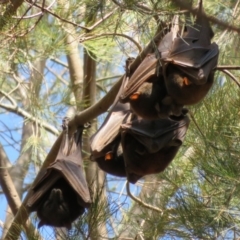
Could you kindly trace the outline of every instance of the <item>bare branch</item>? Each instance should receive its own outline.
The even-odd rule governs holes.
[[[112,11],[102,18],[100,19],[96,22],[90,27],[89,26],[89,31],[91,31],[98,26],[104,21],[109,18],[109,17],[113,15],[113,13],[114,13],[120,8],[116,7],[118,8],[113,9],[113,11]]]
[[[138,49],[140,53],[142,50],[142,48],[140,44],[132,38],[129,36],[125,34],[119,33],[103,33],[101,34],[96,34],[93,36],[82,38],[80,38],[79,42],[83,42],[89,40],[95,39],[100,37],[111,36],[120,36],[126,38],[135,44]]]
[[[240,66],[238,65],[219,65],[214,69],[219,70],[240,70]]]
[[[163,214],[163,210],[162,210],[158,208],[153,206],[146,203],[145,203],[138,198],[132,195],[130,191],[129,183],[127,180],[127,184],[126,187],[128,195],[135,201],[141,205],[147,208],[158,212],[162,214]]]
[[[29,113],[23,109],[17,106],[17,104],[14,99],[9,96],[8,94],[1,90],[0,89],[0,93],[7,97],[12,104],[13,105],[3,104],[5,103],[0,103],[0,107],[4,108],[4,109],[14,113],[18,115],[28,119],[32,121],[37,123],[38,125],[43,127],[44,128],[48,131],[55,135],[59,135],[59,131],[54,127],[46,122],[37,118],[33,116]]]
[[[49,7],[47,8],[42,7],[35,3],[33,3],[34,6],[41,9],[46,12],[47,12],[64,22],[83,29],[87,31],[87,32],[91,32],[94,28],[98,26],[107,19],[115,13],[118,8],[116,8],[105,16],[98,21],[92,26],[90,27],[86,27],[75,23],[71,21],[61,17],[49,9]],[[30,4],[33,4],[29,1],[26,1]]]
[[[18,210],[21,205],[21,201],[15,187],[11,177],[9,174],[7,164],[8,166],[8,161],[4,150],[0,144],[0,183],[5,196],[13,214],[16,215],[16,214]],[[31,221],[26,221],[28,222],[24,223],[24,227],[29,239],[33,237],[33,232],[34,234],[37,239],[41,239],[41,237],[34,227],[30,222]],[[13,237],[9,239],[16,239],[13,235]]]
[[[44,11],[41,11],[32,15],[24,16],[21,17],[13,16],[13,18],[20,19],[28,19],[36,17],[44,14]],[[57,0],[53,0],[53,2],[47,7],[46,8],[47,10],[51,8],[56,1]]]
[[[224,70],[220,70],[229,76],[240,88],[240,84],[236,78],[232,73],[227,70],[223,69]]]
[[[189,114],[191,117],[191,121],[192,119],[194,123],[200,133],[205,140],[205,135],[203,133],[196,120],[192,112],[190,111],[189,110]]]

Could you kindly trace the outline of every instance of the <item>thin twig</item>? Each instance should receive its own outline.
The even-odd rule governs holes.
[[[204,139],[205,139],[205,135],[204,135],[196,121],[196,120],[192,112],[190,110],[189,112],[189,116],[190,114],[191,118],[193,121],[198,130]]]
[[[240,86],[240,84],[236,78],[232,73],[227,70],[223,69],[224,70],[220,70],[229,76],[238,86],[239,88]]]
[[[129,183],[127,180],[127,183],[126,187],[128,195],[135,201],[141,205],[147,208],[158,212],[162,214],[163,214],[163,210],[162,210],[158,208],[143,202],[143,201],[136,197],[132,195],[130,191]]]
[[[97,79],[96,78],[96,82],[99,82],[112,79],[119,78],[122,76],[120,75],[113,75],[115,76],[110,76]]]
[[[89,28],[83,26],[72,22],[68,20],[61,17],[55,13],[50,10],[46,8],[44,8],[44,12],[45,11],[49,13],[63,22],[68,23],[76,27],[82,28],[83,29],[87,31],[89,31]],[[39,4],[34,3],[33,5],[38,8],[41,9],[42,9],[42,6],[37,5]],[[26,1],[30,4],[32,3],[28,0]]]
[[[140,44],[132,38],[129,36],[125,34],[119,33],[102,33],[100,34],[96,34],[93,36],[82,38],[79,39],[79,41],[80,43],[85,41],[95,39],[100,37],[113,36],[118,36],[126,38],[135,44],[138,49],[140,53],[142,50],[142,48]]]
[[[109,17],[113,15],[113,13],[115,13],[119,8],[118,7],[114,9],[109,13],[104,16],[104,17],[100,19],[96,22],[90,27],[88,27],[89,31],[91,31],[98,26],[104,21],[109,18]]]
[[[18,19],[30,19],[44,14],[44,11],[41,11],[39,12],[31,15],[19,17],[15,16],[13,16],[13,18]],[[56,1],[57,0],[53,0],[53,2],[47,7],[45,8],[49,10],[53,5]]]
[[[240,70],[240,66],[238,65],[219,65],[214,69],[217,70]]]
[[[206,18],[210,21],[221,26],[225,28],[229,28],[227,29],[240,33],[240,28],[236,26],[232,25],[217,18],[213,16],[210,16],[206,14]],[[190,12],[194,14],[196,14],[197,10],[197,9],[190,6],[185,2],[181,0],[172,0],[172,2],[173,2],[180,7],[184,9],[186,9]]]
[[[28,112],[18,106],[14,99],[9,96],[8,94],[1,90],[0,89],[0,93],[7,97],[12,104],[12,105],[1,103],[0,102],[0,107],[1,107],[20,116],[21,116],[30,120],[37,123],[39,125],[46,129],[48,131],[55,135],[59,135],[59,131],[54,127],[41,119],[41,120],[33,116]]]
[[[115,13],[118,8],[116,8],[105,16],[98,21],[92,26],[91,27],[87,27],[74,23],[73,22],[63,18],[51,11],[50,9],[46,8],[42,8],[42,6],[37,5],[39,4],[34,3],[33,5],[36,7],[41,9],[49,13],[62,21],[66,23],[68,23],[76,27],[82,28],[83,29],[87,31],[88,32],[90,32],[96,27],[107,19]],[[27,2],[31,4],[32,3],[28,0]]]

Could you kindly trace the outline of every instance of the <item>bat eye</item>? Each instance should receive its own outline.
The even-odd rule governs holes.
[[[105,159],[106,161],[114,159],[113,158],[113,154],[110,150],[110,152],[107,152],[105,155]]]
[[[139,98],[140,94],[139,92],[136,92],[134,93],[130,96],[131,101],[132,100],[137,100]]]

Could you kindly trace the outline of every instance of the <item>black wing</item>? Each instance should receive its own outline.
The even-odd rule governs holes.
[[[45,224],[48,225],[58,227],[66,227],[70,228],[73,221],[84,212],[84,209],[89,207],[91,202],[90,194],[88,188],[83,169],[83,162],[81,152],[81,139],[83,128],[82,128],[77,131],[77,136],[74,136],[74,139],[70,139],[73,145],[69,146],[68,136],[64,134],[57,158],[49,167],[41,172],[36,183],[32,188],[31,194],[28,200],[27,205],[30,211],[36,211],[40,220],[39,227]],[[65,148],[70,148],[68,157],[66,155]]]
[[[180,116],[176,122],[170,119],[161,119],[153,121],[150,121],[139,118],[132,119],[131,117],[127,118],[121,127],[123,153],[128,180],[133,183],[134,183],[140,178],[148,174],[158,173],[164,170],[173,159],[181,146],[187,131],[189,123],[189,118],[185,115]]]

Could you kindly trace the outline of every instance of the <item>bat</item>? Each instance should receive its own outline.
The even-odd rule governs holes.
[[[71,230],[71,223],[84,213],[85,208],[89,207],[91,203],[90,195],[86,180],[84,175],[83,164],[81,149],[82,134],[84,127],[81,126],[74,135],[68,139],[67,129],[65,130],[63,136],[60,148],[56,160],[40,173],[39,174],[37,182],[32,187],[30,196],[27,202],[27,206],[30,212],[35,211],[40,220],[38,227],[45,225],[56,227],[65,227]]]
[[[212,85],[214,80],[214,69],[217,65],[219,52],[218,45],[210,42],[214,34],[207,18],[204,12],[202,4],[202,0],[199,0],[198,9],[195,22],[192,27],[189,23],[185,28],[182,35],[180,34],[178,18],[176,16],[173,21],[174,23],[171,32],[165,35],[158,47],[161,56],[160,60],[163,66],[162,71],[164,76],[166,88],[168,93],[172,98],[175,103],[185,105],[192,105],[197,103],[203,99],[208,92]]]
[[[127,118],[126,117],[121,125],[121,141],[123,152],[123,154],[128,181],[132,183],[136,183],[141,178],[146,175],[162,172],[166,168],[176,155],[185,137],[190,121],[187,115],[183,114],[174,120],[170,119],[147,120],[139,117],[133,114],[129,114]]]
[[[173,116],[181,116],[182,112],[183,105],[175,103],[172,98],[168,95],[167,90],[165,86],[164,78],[158,70],[159,68],[159,64],[158,60],[154,54],[148,54],[136,70],[128,80],[125,84],[126,86],[121,93],[119,100],[123,103],[129,102],[132,111],[139,116],[145,119],[152,120],[160,118],[165,118]]]

